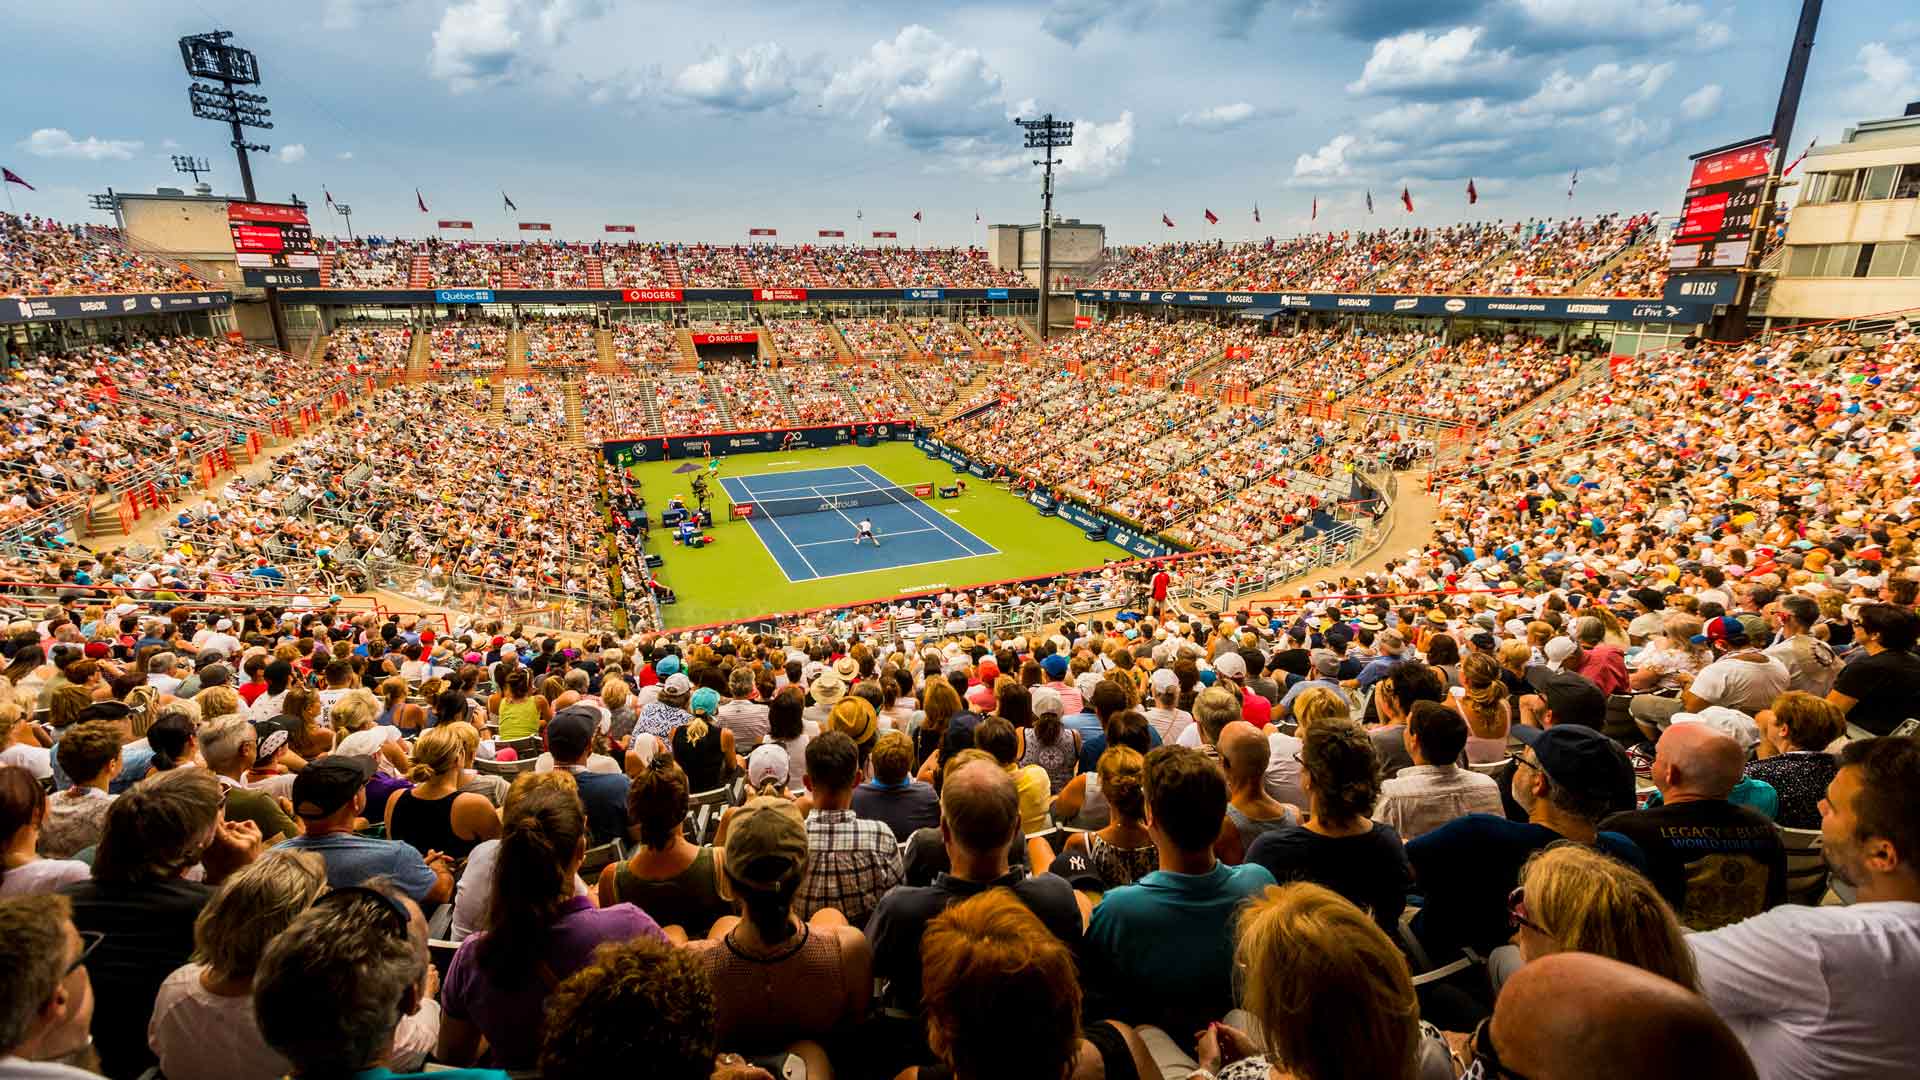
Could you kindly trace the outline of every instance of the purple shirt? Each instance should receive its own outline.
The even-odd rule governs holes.
[[[490,1043],[485,1063],[501,1069],[529,1069],[536,1068],[546,1003],[551,987],[586,965],[595,949],[603,943],[651,937],[665,942],[665,935],[653,919],[629,902],[599,910],[586,895],[565,900],[538,951],[546,966],[533,972],[494,974],[480,963],[479,951],[489,934],[479,932],[464,939],[450,966],[441,997],[446,1016],[475,1025]]]

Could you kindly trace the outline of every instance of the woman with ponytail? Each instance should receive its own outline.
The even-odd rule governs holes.
[[[627,801],[628,818],[638,837],[638,845],[627,862],[606,866],[597,884],[598,899],[604,907],[623,901],[639,906],[672,934],[676,926],[681,932],[679,940],[705,937],[715,921],[732,910],[720,873],[725,849],[694,844],[684,836],[691,788],[686,774],[670,754],[654,757],[631,781]]]
[[[396,792],[387,801],[385,819],[387,838],[407,842],[420,851],[442,851],[457,861],[465,858],[478,843],[501,836],[501,824],[487,796],[461,790],[467,750],[457,731],[450,725],[429,729],[416,743],[408,776],[414,787]]]
[[[666,940],[657,922],[629,903],[598,909],[576,880],[590,840],[587,813],[577,793],[560,786],[540,786],[513,801],[500,837],[484,930],[464,939],[450,966],[442,993],[443,1020],[436,1058],[461,1067],[475,1063],[483,1036],[487,1044],[485,1064],[499,1069],[530,1070],[537,1067],[547,996],[559,983],[587,964],[598,945],[644,937]]]
[[[691,693],[688,705],[691,720],[673,730],[670,737],[671,755],[684,771],[692,791],[707,792],[722,787],[726,777],[738,771],[732,732],[717,725],[716,721],[720,700],[719,694],[711,688],[703,687]]]
[[[1475,651],[1463,658],[1460,664],[1461,687],[1453,692],[1450,701],[1465,720],[1469,730],[1466,751],[1468,762],[1478,764],[1502,762],[1510,756],[1508,747],[1511,712],[1508,704],[1509,692],[1502,678],[1500,665],[1494,658]]]
[[[195,765],[199,747],[195,735],[199,717],[199,707],[191,701],[175,700],[162,707],[147,733],[147,741],[152,753],[150,764],[151,773],[162,773],[184,765]]]
[[[1069,836],[1063,852],[1080,851],[1087,855],[1092,870],[1109,889],[1129,885],[1159,868],[1157,849],[1145,823],[1146,801],[1144,793],[1145,757],[1133,747],[1117,744],[1103,752],[1098,762],[1099,789],[1110,809],[1109,825],[1094,832],[1078,832]]]

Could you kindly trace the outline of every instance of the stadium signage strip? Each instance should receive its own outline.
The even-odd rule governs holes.
[[[0,324],[11,324],[114,317],[128,317],[189,311],[208,311],[226,309],[233,303],[230,291],[63,296],[23,299],[11,297],[0,298]]]
[[[436,304],[486,304],[494,302],[494,290],[482,288],[451,288],[433,290],[433,299]]]
[[[431,302],[601,304],[716,301],[895,300],[902,298],[901,289],[836,289],[654,288],[644,289],[309,289],[283,292],[283,301],[325,305],[402,304]],[[1030,288],[942,288],[944,300],[1037,300],[1037,290]],[[440,293],[488,293],[488,299],[439,300]]]
[[[879,441],[911,442],[915,436],[915,424],[911,424],[864,423],[653,437],[629,440],[609,440],[602,445],[602,453],[609,462],[619,468],[643,462],[747,453],[773,453],[796,449],[852,445],[864,435]]]
[[[753,344],[758,342],[758,332],[720,332],[718,333],[693,333],[689,336],[695,345],[736,344]]]
[[[1373,294],[1203,292],[1151,290],[1082,290],[1076,294],[1079,301],[1238,308],[1282,308],[1311,311],[1358,311],[1410,315],[1454,315],[1551,320],[1590,319],[1629,322],[1698,323],[1711,318],[1711,304],[1689,296],[1684,304],[1669,300],[1562,297],[1458,297]]]
[[[1052,510],[1061,518],[1084,530],[1106,529],[1108,541],[1138,557],[1153,558],[1180,553],[1188,549],[1153,536],[1145,535],[1133,526],[1117,518],[1069,499],[1056,500],[1045,489],[1037,488],[1026,496],[1026,501],[1041,511]],[[923,433],[913,437],[914,444],[921,451],[977,478],[986,479],[998,472],[997,468],[976,461],[957,449]]]

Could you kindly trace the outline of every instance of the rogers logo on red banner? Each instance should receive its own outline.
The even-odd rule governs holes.
[[[623,290],[622,297],[625,303],[665,302],[681,302],[683,298],[683,290],[675,288],[654,288],[652,289],[631,289]]]
[[[722,333],[694,333],[690,335],[694,344],[698,345],[715,344],[756,344],[758,337],[757,332],[724,332]]]
[[[774,289],[755,289],[755,301],[804,301],[807,297],[807,290],[795,288],[778,288]]]

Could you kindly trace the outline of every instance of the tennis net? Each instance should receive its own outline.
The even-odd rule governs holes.
[[[849,492],[796,497],[738,500],[730,503],[730,516],[735,519],[754,517],[778,517],[852,510],[860,508],[887,505],[916,505],[919,500],[933,497],[933,484],[915,484],[910,488],[901,486],[879,487]]]

